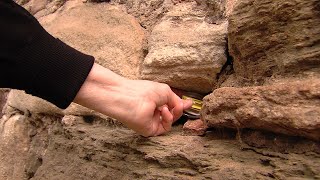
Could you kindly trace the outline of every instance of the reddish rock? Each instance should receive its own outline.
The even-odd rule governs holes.
[[[189,120],[185,123],[183,127],[184,133],[188,134],[189,135],[204,135],[207,129],[207,125],[200,119],[196,119],[198,120]]]
[[[247,128],[259,129],[290,135],[307,137],[319,141],[320,137],[320,79],[315,79],[313,80],[308,80],[292,82],[288,81],[268,86],[262,86],[239,88],[227,87],[218,89],[204,98],[201,116],[209,127]]]

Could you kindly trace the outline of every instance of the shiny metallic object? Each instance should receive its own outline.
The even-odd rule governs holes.
[[[193,104],[191,108],[187,110],[184,111],[184,115],[188,117],[190,119],[199,119],[200,117],[200,113],[202,106],[203,103],[202,100],[204,96],[201,95],[196,93],[186,92],[182,94],[182,99],[189,99],[193,101]]]

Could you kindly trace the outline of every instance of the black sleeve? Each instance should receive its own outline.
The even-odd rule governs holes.
[[[94,58],[84,54],[72,48],[49,34],[39,23],[36,19],[23,8],[11,0],[1,0],[0,3],[0,87],[18,89],[24,90],[28,93],[46,100],[61,108],[66,108],[72,102],[88,75],[94,63]]]

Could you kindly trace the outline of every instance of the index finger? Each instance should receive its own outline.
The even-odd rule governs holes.
[[[177,95],[172,91],[171,90],[168,100],[168,104],[169,108],[171,111],[174,117],[174,121],[175,121],[181,117],[185,109],[189,109],[192,105],[192,101],[190,100],[183,100]]]

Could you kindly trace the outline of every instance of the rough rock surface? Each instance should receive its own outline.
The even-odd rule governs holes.
[[[0,118],[1,118],[3,114],[2,111],[3,108],[6,103],[7,99],[7,94],[8,96],[9,90],[7,89],[0,89]]]
[[[18,90],[11,90],[8,96],[7,101],[7,105],[14,108],[18,109],[26,114],[30,114],[30,112],[32,112],[40,114],[42,113],[54,115],[52,114],[63,114],[62,109],[60,109],[54,105],[40,98],[36,97],[30,95],[25,93],[24,91]]]
[[[54,0],[50,1],[44,0],[16,0],[17,3],[21,5],[26,9],[32,14],[36,17],[39,18],[53,13],[63,6],[66,1],[64,0]]]
[[[172,11],[168,12],[161,22],[155,26],[151,33],[150,37],[148,41],[149,47],[149,52],[143,63],[141,73],[141,78],[166,83],[173,87],[180,89],[204,93],[210,92],[215,84],[216,80],[216,76],[221,70],[227,60],[226,55],[226,44],[227,22],[223,21],[216,24],[211,24],[205,21],[206,18],[204,13],[194,10],[198,6],[193,2],[189,2],[176,5]]]
[[[214,127],[247,128],[269,130],[274,132],[288,134],[295,136],[304,136],[320,141],[320,79],[315,79],[313,80],[309,80],[293,82],[285,82],[268,86],[237,88],[227,87],[218,89],[204,98],[204,105],[202,109],[201,116],[206,122],[208,126]]]
[[[0,121],[0,179],[7,179],[11,180],[18,179],[27,179],[25,172],[25,167],[27,160],[28,149],[30,148],[30,137],[27,135],[30,130],[29,122],[26,120],[27,116],[19,115],[12,115],[9,120],[5,115]]]
[[[32,113],[37,114],[58,115],[62,116],[66,115],[79,116],[90,116],[108,119],[108,117],[102,114],[82,106],[75,103],[71,103],[71,105],[66,109],[60,109],[58,108],[54,105],[40,98],[27,94],[23,91],[19,90],[11,90],[7,98],[6,105],[18,109],[24,113],[24,114],[28,114]]]
[[[186,135],[200,135],[200,136],[205,134],[207,130],[208,127],[207,126],[204,122],[204,121],[200,119],[195,119],[197,120],[188,120],[183,126],[183,130]]]
[[[235,132],[229,132],[216,130],[207,132],[204,137],[183,135],[181,126],[174,127],[173,132],[164,136],[145,138],[138,136],[132,131],[100,119],[86,120],[80,116],[74,117],[73,123],[69,124],[61,123],[61,117],[46,115],[32,114],[28,116],[10,110],[2,120],[0,135],[1,139],[0,144],[0,179],[7,179],[119,179],[260,179],[319,178],[320,167],[319,163],[320,144],[304,139],[292,139],[262,132],[243,131],[241,136],[244,143],[235,139]],[[11,133],[6,133],[9,129]]]
[[[176,5],[185,5],[185,3],[190,3],[190,1],[193,5],[197,4],[194,7],[199,15],[206,18],[207,22],[213,23],[217,20],[221,20],[230,15],[234,7],[237,0],[148,0],[150,1],[144,0],[112,0],[111,2],[118,4],[123,4],[129,14],[131,14],[136,17],[139,21],[142,27],[146,28],[147,30],[151,31],[155,25],[162,21],[162,18],[166,16],[166,14],[172,12]]]
[[[253,0],[239,1],[230,18],[228,31],[229,52],[233,59],[233,69],[234,73],[228,76],[221,86],[226,88],[217,89],[205,99],[202,117],[211,127],[251,128],[268,130],[274,132],[307,137],[320,141],[319,96],[320,62],[320,32],[318,31],[320,23],[320,16],[319,1],[306,1],[300,0],[290,1],[282,0],[277,2],[266,0],[261,1]],[[244,86],[254,86],[249,88],[240,88]],[[231,86],[239,88],[227,88]],[[264,85],[258,87],[254,85]]]
[[[169,10],[172,7],[173,3],[171,0],[112,0],[113,3],[120,4],[124,5],[128,13],[132,15],[138,19],[142,27],[146,28],[147,30],[151,30]]]
[[[96,58],[96,62],[106,67],[119,74],[133,79],[137,79],[139,75],[139,68],[144,56],[143,51],[143,46],[145,39],[144,29],[140,26],[137,20],[132,16],[122,11],[120,7],[104,3],[99,4],[83,3],[80,1],[68,1],[63,7],[63,9],[44,17],[40,18],[40,21],[47,31],[68,44],[85,53],[92,55]]]
[[[294,1],[286,0],[273,1],[271,0],[241,0],[230,17],[229,22],[229,27],[228,38],[230,55],[234,58],[234,70],[237,76],[239,83],[245,83],[249,85],[262,85],[271,77],[277,77],[281,76],[288,77],[300,77],[313,76],[314,73],[319,74],[320,70],[320,4],[319,0],[292,0]]]

